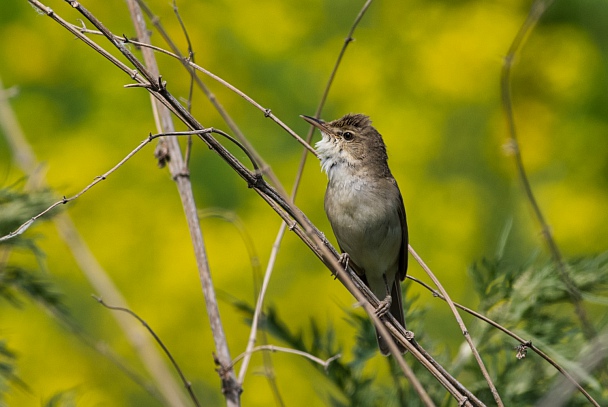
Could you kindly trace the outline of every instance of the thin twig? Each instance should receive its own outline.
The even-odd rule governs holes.
[[[559,372],[574,386],[595,406],[599,407],[599,405],[595,399],[580,385],[573,375],[568,372],[549,356],[533,344],[533,341],[529,340],[525,340],[513,332],[486,316],[458,303],[454,302],[454,306],[481,320],[516,340],[521,344],[517,347],[519,355],[525,355],[525,350],[529,348],[550,364]],[[422,286],[432,293],[433,296],[442,300],[446,301],[442,294],[424,282],[410,275],[405,276],[411,280]]]
[[[301,144],[312,154],[317,158],[317,154],[313,147],[311,146],[288,126],[272,113],[271,109],[265,108],[245,93],[235,86],[204,68],[190,61],[189,65],[220,83],[224,86],[240,96],[261,111],[262,111],[265,117],[269,118],[276,123]]]
[[[106,180],[112,174],[122,166],[139,151],[152,141],[160,137],[179,136],[185,136],[193,134],[211,133],[213,132],[224,135],[236,143],[236,141],[223,132],[213,128],[209,128],[202,130],[178,132],[169,132],[152,135],[152,133],[122,159],[110,169],[101,175],[95,177],[94,180],[74,195],[68,198],[64,196],[61,200],[55,202],[45,209],[22,224],[15,230],[0,238],[0,242],[10,239],[23,233],[36,221],[58,206],[66,204],[79,198],[99,183]],[[255,168],[255,161],[252,162]]]
[[[589,320],[583,306],[581,294],[568,274],[567,269],[558,246],[553,237],[550,227],[546,221],[534,194],[524,166],[516,130],[511,94],[511,71],[517,54],[536,25],[554,0],[537,0],[532,4],[529,14],[513,40],[505,57],[501,73],[501,86],[502,102],[506,117],[510,139],[509,151],[513,156],[519,179],[536,218],[541,227],[542,234],[547,244],[552,257],[557,266],[561,280],[565,285],[583,329],[585,335],[589,340],[596,335],[595,329]]]
[[[106,304],[102,298],[92,295],[93,298],[103,306],[109,309],[126,313],[138,320],[142,325],[152,336],[162,349],[171,362],[180,377],[192,400],[196,406],[201,406],[196,396],[193,391],[191,383],[185,376],[183,372],[169,350],[160,338],[144,319],[131,310],[123,307],[113,306]]]
[[[165,401],[162,394],[160,394],[154,382],[144,377],[136,371],[136,369],[127,364],[123,358],[114,352],[108,343],[98,340],[90,336],[84,329],[68,316],[50,307],[40,304],[47,311],[66,329],[80,340],[87,346],[91,348],[107,359],[135,383],[141,387],[152,397],[162,404]]]
[[[107,273],[99,263],[82,237],[67,212],[62,212],[52,218],[60,236],[65,242],[81,270],[92,286],[105,297],[111,299],[114,303],[126,306],[126,301]],[[171,395],[179,390],[171,392],[168,388],[179,389],[178,385],[173,378],[153,344],[146,335],[142,335],[141,328],[130,319],[121,315],[113,314],[116,321],[152,378],[163,393],[166,402],[171,403]],[[39,171],[39,164],[31,147],[28,143],[10,106],[7,99],[0,96],[0,123],[17,164],[28,177],[28,187],[34,189],[47,186],[42,171]],[[77,336],[118,365],[122,363],[110,350],[91,339],[81,330],[77,330],[72,324],[71,329]],[[142,385],[150,393],[149,385],[138,379],[136,375],[127,373],[133,380]],[[159,397],[158,392],[155,388],[152,395]],[[127,366],[119,367],[122,371],[126,371]],[[0,79],[0,95],[3,86]]]
[[[326,370],[328,369],[330,364],[335,360],[341,357],[341,354],[337,354],[331,357],[326,360],[321,359],[309,353],[301,351],[300,350],[272,345],[263,345],[252,348],[249,352],[254,353],[260,351],[280,352],[284,353],[295,354],[306,358],[322,366]],[[232,361],[232,365],[229,367],[232,367],[242,359],[244,359],[247,355],[247,351],[238,356]]]
[[[19,226],[17,229],[4,236],[0,237],[0,242],[10,239],[25,232],[33,223],[55,208],[60,205],[64,205],[78,198],[87,192],[97,184],[105,180],[139,151],[154,139],[162,135],[153,136],[151,135],[145,139],[135,148],[114,166],[103,174],[94,178],[94,180],[80,191],[74,195],[68,198],[64,196],[62,199],[52,204],[44,210]]]
[[[202,130],[180,131],[168,132],[160,134],[154,135],[155,139],[156,137],[169,136],[196,135],[214,133],[218,134],[222,136],[240,148],[243,153],[248,157],[252,164],[256,173],[260,173],[260,167],[255,158],[240,142],[235,139],[225,132],[215,128],[211,127]]]
[[[320,118],[324,106],[327,100],[328,95],[344,55],[350,43],[354,40],[353,36],[354,32],[365,13],[371,4],[373,0],[367,0],[356,17],[344,41],[332,70],[328,79],[321,98],[315,112],[314,118]],[[292,199],[294,202],[298,190],[308,155],[306,151],[303,151],[298,168],[296,177],[292,191]],[[315,127],[311,125],[306,137],[306,141],[310,146],[315,129]]]
[[[245,246],[249,258],[249,262],[252,268],[253,274],[254,287],[256,295],[258,291],[257,282],[261,275],[259,255],[256,250],[253,237],[250,234],[241,218],[233,211],[222,208],[206,208],[199,210],[199,216],[201,219],[208,218],[215,218],[220,219],[234,226],[241,238]]]
[[[259,282],[261,275],[259,257],[256,251],[253,240],[242,221],[234,212],[218,208],[201,210],[200,209],[199,214],[201,218],[208,218],[215,217],[230,223],[235,226],[245,244],[253,271],[254,299],[258,298],[260,289]],[[281,395],[276,379],[272,359],[268,353],[263,353],[264,365],[264,375],[268,381],[272,392],[278,406],[284,406],[284,402]],[[261,341],[264,345],[268,345],[267,334],[263,329],[261,333],[262,338]]]
[[[172,5],[173,10],[176,17],[179,23],[187,43],[188,49],[188,57],[190,60],[195,61],[195,57],[194,53],[188,32],[179,12],[177,5],[176,0],[173,0]],[[188,69],[190,76],[187,101],[187,110],[191,113],[192,105],[192,101],[194,92],[195,74],[193,71]],[[184,161],[189,168],[190,159],[193,145],[192,137],[188,137],[187,142],[186,150],[184,154]],[[143,12],[143,9],[140,3],[140,8]],[[158,19],[159,24],[161,19]]]
[[[282,240],[287,229],[287,224],[283,222],[280,227],[272,247],[271,252],[265,273],[261,291],[257,299],[249,337],[244,359],[239,372],[239,381],[242,385],[251,357],[251,350],[255,345],[259,320],[265,298],[265,294],[271,277],[281,244]],[[317,110],[318,115],[321,111],[341,60],[348,44],[352,39],[352,35],[355,29],[372,0],[368,0],[358,15],[349,32],[348,37],[350,40],[345,41],[333,69]],[[301,178],[308,151],[304,149],[297,173],[290,200],[294,201]],[[306,140],[306,144],[309,145],[312,138],[313,130],[312,125]]]
[[[582,380],[586,374],[591,372],[599,366],[605,366],[608,355],[608,328],[598,335],[589,343],[587,348],[582,354],[577,363],[583,368],[584,372],[578,372],[578,375]],[[574,382],[568,378],[558,378],[551,389],[536,406],[539,407],[546,407],[565,406],[575,390]],[[600,407],[594,400],[590,400],[595,406]]]
[[[189,36],[188,31],[182,19],[177,6],[176,0],[173,0],[172,5],[173,10],[176,17],[178,21],[183,34],[186,40],[187,44],[189,59],[194,62],[195,58],[194,52],[191,41]],[[195,74],[191,71],[188,98],[188,105],[187,107],[188,111],[191,111],[191,107],[193,95],[195,79]],[[141,5],[142,1],[137,3]],[[160,23],[160,19],[156,20]],[[189,142],[189,149],[191,145]],[[191,141],[191,138],[188,139]],[[188,162],[188,160],[185,161]]]
[[[137,0],[142,9],[158,32],[189,73],[195,82],[220,115],[231,131],[236,137],[256,159],[262,168],[262,173],[268,178],[272,185],[286,195],[285,191],[282,191],[283,186],[276,175],[258,152],[245,136],[234,120],[224,108],[220,101],[217,98],[198,76],[193,68],[187,63],[191,60],[194,61],[194,52],[190,44],[189,38],[184,28],[184,30],[188,43],[189,56],[186,59],[182,54],[177,46],[166,31],[161,23],[160,18],[153,14],[151,10],[143,0]]]
[[[500,407],[504,406],[497,390],[476,348],[468,331],[453,302],[439,281],[422,259],[415,251],[411,245],[408,245],[409,251],[415,259],[425,271],[439,290],[448,304],[467,342],[488,385],[497,404]]]
[[[265,297],[276,259],[281,241],[281,239],[275,239],[271,252],[260,291],[257,298],[256,305],[251,325],[250,333],[247,344],[246,351],[243,353],[244,357],[238,376],[238,382],[242,385],[250,362],[252,353],[256,340],[259,321],[262,316],[262,311]],[[281,228],[284,232],[286,223],[282,221]]]

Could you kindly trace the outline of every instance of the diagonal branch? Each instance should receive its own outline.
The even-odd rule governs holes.
[[[424,270],[438,288],[444,299],[448,304],[455,318],[461,329],[461,331],[465,338],[487,383],[496,402],[499,407],[503,407],[503,403],[497,390],[473,342],[469,332],[447,292],[439,281],[422,259],[415,251],[411,245],[407,248],[414,258]]]

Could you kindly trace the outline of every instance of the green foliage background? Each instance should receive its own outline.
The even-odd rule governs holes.
[[[485,257],[494,257],[505,225],[513,223],[503,257],[513,264],[525,265],[544,245],[516,177],[512,158],[505,153],[506,127],[500,103],[499,82],[502,59],[530,7],[530,1],[375,1],[356,31],[329,96],[323,117],[330,120],[349,112],[368,113],[387,142],[391,168],[400,185],[408,213],[411,242],[448,289],[453,299],[473,308],[479,305],[467,267]],[[565,257],[590,255],[608,250],[608,8],[603,0],[557,1],[531,36],[514,67],[514,108],[524,160],[533,188]],[[46,17],[37,14],[25,0],[4,0],[0,6],[0,74],[5,86],[19,89],[11,103],[57,197],[72,195],[115,164],[151,132],[156,132],[146,91],[122,88],[131,80]],[[151,325],[173,353],[207,406],[223,404],[212,360],[213,346],[188,233],[175,187],[167,171],[157,169],[150,145],[104,182],[67,207],[82,235],[135,311]],[[309,128],[297,115],[313,113],[344,38],[363,2],[326,0],[288,1],[199,0],[177,2],[200,64],[246,92],[303,136]],[[133,406],[157,403],[104,359],[80,343],[37,305],[27,302],[17,309],[2,301],[0,334],[15,353],[18,374],[30,390],[13,387],[4,400],[9,406],[36,406],[61,391],[76,390],[77,405]],[[309,326],[310,318],[322,329],[332,326],[349,359],[356,332],[343,311],[353,304],[350,296],[294,236],[285,237],[267,299],[294,332]],[[196,141],[190,166],[198,207],[235,211],[253,238],[263,268],[280,224],[278,217],[204,145]],[[214,282],[223,299],[220,308],[233,358],[244,350],[249,329],[242,314],[228,299],[254,303],[252,269],[245,246],[233,226],[219,219],[201,220]],[[140,366],[110,314],[91,299],[92,290],[51,223],[40,223],[30,232],[45,255],[43,265],[62,292],[68,311],[90,334],[104,340],[128,361]],[[290,191],[302,148],[258,111],[219,84],[203,78]],[[287,406],[316,405],[326,400],[323,374],[293,355],[273,356],[278,383]],[[414,285],[407,294],[418,298],[413,307],[428,307],[420,337],[437,344],[442,351],[454,354],[462,339],[447,307]],[[322,206],[326,178],[312,158],[306,168],[297,204],[333,240]],[[84,2],[115,34],[134,36],[123,1]],[[270,406],[274,398],[259,371],[263,359],[257,354],[244,386],[243,403],[248,406]],[[177,62],[159,55],[163,78],[174,95],[187,98],[189,78]],[[0,181],[5,187],[22,179],[3,136],[0,140]],[[148,2],[185,52],[186,43],[167,1]],[[205,125],[228,130],[202,94],[195,93],[192,112]],[[77,24],[80,16],[63,1],[45,3],[66,19]],[[364,368],[385,380],[390,373],[378,355]],[[37,267],[35,258],[17,250],[10,261]],[[593,319],[605,313],[605,307],[585,304]],[[424,272],[414,264],[409,273],[425,280]]]

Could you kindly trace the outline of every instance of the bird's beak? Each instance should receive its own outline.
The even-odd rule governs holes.
[[[304,119],[306,121],[313,126],[317,128],[323,133],[329,135],[333,135],[333,131],[329,128],[323,120],[319,119],[309,116],[304,115],[300,115],[300,117]]]

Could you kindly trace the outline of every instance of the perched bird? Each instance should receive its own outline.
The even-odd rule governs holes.
[[[325,197],[324,208],[344,258],[381,302],[375,313],[381,317],[389,312],[405,327],[400,282],[406,277],[408,257],[408,234],[405,209],[399,188],[388,166],[386,148],[381,135],[372,125],[368,116],[361,114],[348,114],[329,123],[306,115],[301,117],[321,131],[323,138],[315,145],[321,164],[329,179]],[[390,353],[386,340],[376,330],[379,348],[383,356]],[[404,353],[406,348],[400,347]]]

